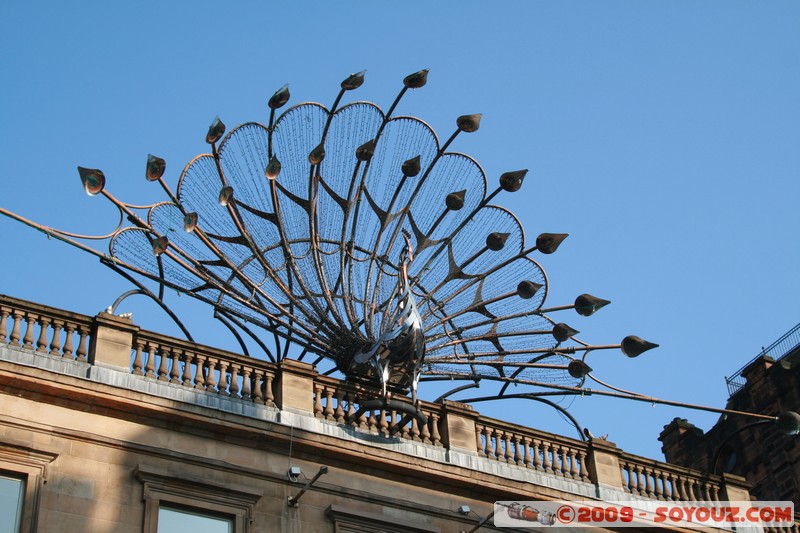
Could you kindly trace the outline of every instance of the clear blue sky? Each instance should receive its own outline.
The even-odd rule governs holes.
[[[453,148],[476,158],[492,182],[505,170],[531,169],[521,192],[497,200],[519,216],[530,240],[543,231],[571,233],[557,254],[540,258],[552,284],[548,305],[566,304],[585,291],[614,301],[594,317],[562,316],[586,341],[609,344],[633,332],[662,346],[632,361],[617,352],[597,353],[590,361],[598,376],[624,388],[671,399],[722,406],[727,398],[724,378],[798,322],[800,243],[800,3],[794,1],[620,2],[197,2],[192,3],[6,2],[0,9],[0,115],[4,131],[0,148],[4,169],[0,205],[43,223],[78,232],[99,233],[113,229],[112,212],[102,199],[84,196],[75,166],[103,168],[111,193],[132,203],[159,201],[158,187],[143,180],[145,156],[151,152],[167,159],[167,181],[174,186],[185,163],[208,148],[203,141],[209,123],[217,113],[230,126],[250,120],[267,121],[267,100],[282,84],[290,83],[293,103],[310,100],[330,105],[343,78],[367,68],[366,84],[351,96],[389,106],[407,73],[430,67],[428,86],[405,97],[400,113],[422,117],[442,136],[449,135],[459,114],[484,114],[480,132],[459,138]],[[3,257],[0,293],[89,314],[102,310],[130,286],[92,258],[10,220],[1,219]],[[707,430],[717,417],[685,410],[592,397],[566,402],[579,421],[628,451],[661,459],[658,432],[675,416],[685,417]],[[573,428],[535,403],[477,407],[482,412],[570,436]],[[232,338],[212,323],[208,309],[176,299],[201,342],[235,348]],[[143,299],[125,304],[141,327],[176,334],[176,330]]]

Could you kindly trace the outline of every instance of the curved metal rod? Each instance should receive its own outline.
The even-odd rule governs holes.
[[[712,474],[717,474],[717,464],[721,456],[724,447],[733,437],[750,428],[775,421],[765,420],[761,420],[759,421],[744,425],[729,435],[720,443],[712,461],[711,467]]]
[[[555,409],[566,417],[576,429],[579,435],[580,440],[585,441],[587,440],[580,425],[574,417],[565,409],[559,405],[551,401],[541,397],[536,393],[522,393],[520,394],[508,395],[501,397],[504,399],[510,398],[517,399],[528,399],[546,404]],[[500,397],[494,396],[488,396],[486,397],[474,398],[465,400],[461,400],[465,403],[472,403],[484,401],[488,401],[500,399]]]
[[[118,209],[120,218],[116,228],[111,232],[106,235],[95,236],[93,235],[86,235],[70,232],[39,224],[6,209],[0,207],[0,214],[4,215],[43,232],[49,236],[56,234],[64,237],[77,238],[89,240],[98,240],[107,239],[113,237],[123,225],[123,211]]]
[[[642,394],[620,388],[611,385],[602,381],[594,376],[590,372],[584,376],[589,378],[597,383],[610,389],[621,393],[628,394],[634,396],[643,396]]]
[[[255,334],[240,321],[226,312],[218,310],[215,310],[215,314],[218,313],[250,336],[264,352],[271,362],[275,363],[276,361],[270,350],[267,347]],[[248,356],[247,352],[243,352]]]
[[[192,336],[184,325],[171,309],[161,300],[154,294],[137,280],[112,262],[106,259],[101,259],[101,262],[113,270],[133,284],[138,287],[139,291],[129,291],[115,301],[113,309],[126,297],[136,293],[144,295],[148,297],[161,307],[181,330],[186,338],[191,342],[195,342]]]
[[[129,296],[136,294],[142,294],[147,295],[140,289],[134,289],[127,291],[118,297],[114,302],[110,308],[110,314],[116,314],[117,308],[121,302]]]
[[[451,395],[461,391],[473,388],[480,388],[480,378],[478,377],[473,383],[459,386],[447,392],[435,399],[433,403],[437,403],[442,402],[446,398]]]
[[[244,355],[250,357],[249,351],[243,340],[241,336],[238,332],[228,320],[217,310],[215,310],[213,317],[218,320],[229,329],[229,330],[236,339],[239,344],[242,351]]]
[[[519,380],[518,383],[529,384],[551,389],[551,392],[529,393],[523,394],[540,396],[549,395],[578,395],[585,396],[596,395],[626,399],[648,403],[667,405],[722,414],[738,415],[770,421],[777,420],[777,416],[761,414],[735,410],[718,408],[668,400],[647,396],[576,387],[526,380]],[[490,379],[496,381],[508,381],[504,378],[483,376],[484,379]],[[494,399],[509,398],[515,397],[517,395],[507,395],[503,396],[493,396]],[[468,404],[473,400],[459,400]],[[470,378],[465,375],[464,379]],[[481,401],[485,401],[482,397]]]

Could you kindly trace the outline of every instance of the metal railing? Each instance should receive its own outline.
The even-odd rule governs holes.
[[[760,353],[744,365],[731,376],[725,377],[730,397],[743,388],[746,383],[746,379],[742,373],[752,364],[763,356],[768,356],[777,361],[785,357],[800,347],[800,323],[799,323],[765,349],[763,347]]]

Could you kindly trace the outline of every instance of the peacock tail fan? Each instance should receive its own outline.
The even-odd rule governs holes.
[[[364,72],[347,77],[331,109],[316,103],[301,103],[279,113],[289,100],[289,87],[282,87],[269,101],[269,121],[244,123],[228,131],[217,117],[205,135],[211,151],[197,156],[183,168],[174,194],[163,180],[167,162],[150,154],[145,178],[161,183],[166,199],[150,206],[134,206],[118,200],[106,190],[106,178],[100,170],[78,167],[82,182],[89,195],[103,195],[119,208],[121,225],[108,236],[109,256],[77,242],[86,237],[46,228],[48,233],[101,257],[104,263],[133,280],[142,276],[158,283],[158,293],[145,291],[164,307],[165,286],[211,304],[217,317],[250,333],[274,361],[291,355],[288,345],[295,345],[349,379],[381,386],[383,394],[415,392],[419,379],[494,380],[506,387],[513,382],[563,389],[580,385],[591,368],[574,354],[595,349],[575,338],[577,331],[548,317],[549,312],[571,308],[586,317],[609,302],[584,294],[572,305],[544,308],[549,283],[542,267],[530,255],[554,253],[567,234],[541,233],[534,243],[527,243],[520,221],[509,210],[491,203],[499,193],[521,190],[527,170],[509,171],[490,186],[480,165],[472,157],[447,150],[458,134],[476,132],[481,115],[459,116],[455,130],[443,143],[427,123],[415,117],[391,115],[405,91],[426,85],[427,70],[407,76],[401,92],[386,112],[373,103],[358,101],[339,106],[344,94],[363,84]],[[649,347],[627,337],[620,348],[632,357]],[[270,334],[252,333],[254,325]]]

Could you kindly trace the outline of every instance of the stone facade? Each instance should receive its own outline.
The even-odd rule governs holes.
[[[230,520],[234,532],[449,532],[494,530],[490,523],[477,528],[499,500],[631,501],[714,500],[748,493],[741,478],[712,476],[627,454],[606,440],[588,443],[484,417],[471,407],[453,402],[422,403],[429,423],[400,423],[392,412],[373,412],[359,418],[348,417],[359,400],[359,387],[317,374],[311,365],[290,361],[278,365],[140,330],[128,321],[106,315],[89,317],[0,296],[0,475],[24,481],[21,531],[52,533],[155,533],[162,509],[177,509]],[[307,481],[323,467],[328,469],[298,498]],[[289,467],[299,467],[301,473],[292,479]]]

